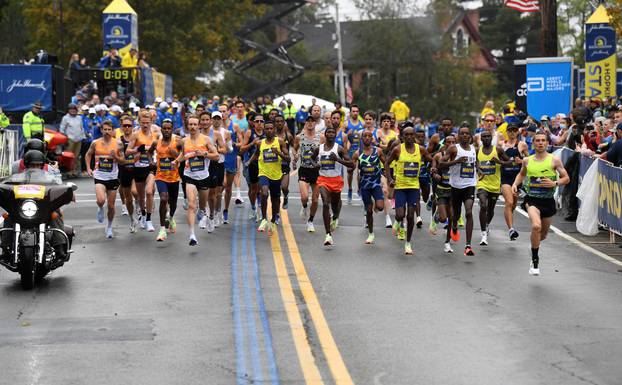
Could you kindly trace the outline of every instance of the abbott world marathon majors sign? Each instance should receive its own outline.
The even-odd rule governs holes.
[[[43,111],[51,111],[53,100],[52,65],[0,65],[0,106],[6,111],[30,111],[34,102],[39,101],[43,106]]]
[[[122,56],[132,48],[138,49],[138,25],[137,14],[129,4],[124,0],[113,0],[103,12],[103,41],[104,53],[111,48],[117,48]]]
[[[573,88],[572,79],[572,58],[560,57],[553,58],[528,58],[526,62],[526,86],[527,108],[528,114],[538,120],[543,115],[551,116],[559,113],[563,113],[568,115],[572,107],[572,92]]]

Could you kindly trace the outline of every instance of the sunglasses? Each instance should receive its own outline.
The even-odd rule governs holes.
[[[264,123],[264,120],[262,119],[260,120],[254,120],[255,123]]]
[[[495,120],[485,119],[484,122],[491,123],[495,122]]]
[[[121,126],[125,128],[128,127],[133,127],[133,125],[131,124],[124,124]]]

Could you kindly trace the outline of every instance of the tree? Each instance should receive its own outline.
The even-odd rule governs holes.
[[[257,13],[261,8],[253,5],[252,0],[243,0],[232,2],[224,0],[151,0],[147,2],[136,0],[129,0],[130,4],[138,14],[139,26],[139,49],[148,53],[149,57],[148,62],[160,71],[172,75],[176,92],[183,95],[197,91],[201,86],[194,78],[201,73],[209,72],[218,60],[234,58],[239,55],[238,49],[239,45],[234,33],[245,18]],[[69,54],[75,52],[87,57],[90,63],[97,63],[102,53],[101,12],[109,2],[100,0],[63,0],[63,6],[65,57],[60,58],[61,63],[67,63]],[[23,12],[30,34],[28,49],[32,51],[41,48],[59,54],[60,40],[60,28],[57,1],[41,0],[24,1]]]
[[[23,1],[19,0],[5,0],[0,2],[0,63],[16,63],[21,59],[25,58],[26,54],[25,48],[28,35],[24,19],[21,13],[23,5]]]

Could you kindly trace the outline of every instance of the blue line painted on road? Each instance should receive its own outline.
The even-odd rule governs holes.
[[[263,296],[261,285],[256,250],[256,231],[251,231],[251,248],[252,264],[255,283],[257,301],[258,301],[259,314],[263,329],[265,349],[267,357],[270,379],[270,383],[274,385],[279,385],[280,381],[276,363],[276,360],[273,348],[271,333]]]
[[[251,379],[253,383],[263,383],[264,379],[260,354],[258,333],[255,318],[253,302],[250,285],[250,280],[248,272],[248,259],[247,242],[248,238],[247,233],[249,224],[245,221],[242,228],[242,248],[241,252],[242,274],[246,315],[246,324],[249,337],[250,353],[253,370],[253,375]]]
[[[244,337],[244,332],[242,320],[242,315],[240,307],[240,297],[238,279],[238,248],[237,244],[239,237],[240,210],[236,210],[236,212],[232,234],[231,255],[231,273],[232,295],[234,330],[236,357],[236,377],[238,385],[243,385],[247,384],[247,378],[246,359]]]

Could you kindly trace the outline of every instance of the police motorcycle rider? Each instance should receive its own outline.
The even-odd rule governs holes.
[[[50,271],[59,267],[69,260],[70,250],[73,238],[73,231],[72,226],[65,226],[60,206],[76,200],[73,192],[76,188],[73,183],[63,184],[60,175],[46,170],[47,159],[42,151],[31,149],[26,152],[23,159],[24,170],[3,180],[0,185],[0,196],[3,209],[8,212],[3,215],[4,221],[0,233],[0,264],[12,271],[20,272],[22,276],[22,286],[26,289],[31,289],[34,284],[35,279],[40,279]],[[21,228],[22,236],[28,231],[28,226],[32,227],[32,224],[27,225],[23,223],[24,217],[40,225],[44,225],[47,240],[51,248],[46,248],[45,244],[38,249],[43,251],[43,265],[35,270],[34,277],[25,280],[18,264],[15,253],[21,245],[15,245],[16,236],[15,231]],[[45,212],[51,210],[47,223],[40,218],[39,212]],[[20,220],[15,221],[13,216],[22,216]],[[24,240],[20,237],[20,243]]]

